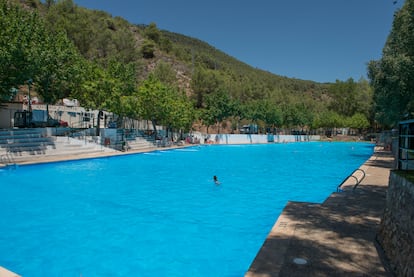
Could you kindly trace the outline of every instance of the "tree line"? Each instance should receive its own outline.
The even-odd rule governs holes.
[[[205,125],[235,130],[242,124],[255,123],[263,130],[274,128],[294,128],[307,129],[349,127],[362,130],[379,123],[377,97],[373,92],[373,87],[365,78],[357,81],[351,79],[325,84],[279,76],[251,67],[196,39],[158,29],[155,23],[148,25],[133,25],[118,17],[112,17],[105,12],[85,9],[74,4],[72,0],[52,1],[14,1],[0,0],[0,101],[8,101],[16,91],[31,80],[36,91],[47,103],[53,103],[65,97],[77,98],[84,107],[112,112],[122,117],[146,119],[173,129],[190,131],[195,122]]]

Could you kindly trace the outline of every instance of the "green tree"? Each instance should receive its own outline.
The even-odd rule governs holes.
[[[160,32],[155,23],[150,23],[145,29],[144,34],[146,37],[148,39],[156,43],[159,43],[162,36],[161,32]]]
[[[166,53],[170,53],[173,49],[173,45],[171,41],[168,39],[164,37],[162,37],[159,44],[160,45],[160,49],[166,52]]]
[[[191,83],[191,87],[194,93],[195,97],[196,107],[199,108],[203,107],[204,102],[203,98],[207,95],[217,91],[223,87],[223,81],[219,75],[219,73],[215,71],[201,68],[197,68],[192,76]]]
[[[256,123],[262,122],[263,124],[262,128],[269,128],[283,125],[282,124],[282,114],[281,110],[276,107],[278,106],[266,99],[261,100],[251,101],[244,106],[245,111],[244,112],[244,118]]]
[[[171,87],[167,86],[163,84],[153,76],[151,76],[146,80],[144,81],[138,89],[137,99],[142,119],[152,120],[152,122],[155,133],[157,133],[156,126],[158,123],[169,127],[170,128],[184,129],[188,130],[194,119],[194,115],[191,102],[189,102],[184,94]]]
[[[395,14],[392,29],[384,46],[382,58],[377,61],[371,61],[368,66],[368,75],[374,90],[374,100],[375,118],[379,123],[389,127],[395,126],[400,120],[414,116],[414,13],[414,0],[407,0],[401,9]]]
[[[373,121],[373,90],[369,83],[369,81],[363,78],[362,78],[358,81],[357,85],[358,95],[357,93],[356,102],[358,103],[357,112],[363,114],[369,121]]]
[[[206,106],[202,114],[202,119],[204,123],[208,126],[215,124],[219,125],[224,119],[232,115],[232,106],[230,98],[227,92],[223,91],[220,91],[210,94],[205,97]],[[219,130],[220,133],[220,127]]]
[[[37,74],[34,76],[34,80],[37,85],[38,92],[43,98],[45,102],[49,104],[54,103],[59,99],[69,96],[71,92],[79,84],[80,76],[82,73],[82,59],[77,50],[62,31],[58,33],[48,35],[43,40],[38,42],[38,46],[36,56],[38,57],[36,66],[37,70]]]
[[[215,114],[213,109],[205,108],[201,108],[203,109],[199,109],[199,117],[201,120],[203,125],[207,127],[207,133],[209,133],[209,127],[215,124],[216,123],[216,119]]]
[[[156,79],[160,80],[163,84],[171,86],[175,86],[177,84],[177,80],[176,73],[172,66],[170,64],[163,61],[160,61],[157,65],[152,73]]]
[[[80,67],[81,58],[76,49],[68,39],[64,32],[51,32],[47,29],[44,21],[40,18],[36,12],[27,11],[15,6],[8,4],[3,0],[0,3],[1,8],[0,25],[2,26],[0,32],[0,70],[1,74],[0,83],[1,90],[6,96],[12,87],[16,88],[26,83],[29,79],[34,81],[37,91],[46,103],[53,103],[58,99],[68,95],[71,90],[79,83]]]
[[[137,67],[134,62],[126,63],[120,62],[112,58],[108,60],[107,70],[110,76],[115,79],[118,80],[120,88],[118,89],[123,93],[121,94],[125,96],[132,95],[136,91],[137,79]]]
[[[351,78],[344,82],[338,80],[330,86],[329,90],[332,97],[332,101],[330,107],[333,111],[334,110],[340,114],[346,116],[352,116],[356,111],[358,106],[358,102],[356,101],[357,95],[357,85],[352,78]]]
[[[309,108],[303,103],[294,103],[284,107],[283,112],[283,123],[285,127],[290,127],[290,128],[294,127],[298,127],[302,128],[306,126],[310,127],[311,125],[312,127],[313,119],[313,114]]]
[[[87,68],[86,78],[82,83],[82,88],[78,93],[74,94],[86,107],[113,112],[119,116],[120,124],[124,116],[128,116],[136,119],[140,111],[137,92],[136,83],[135,65],[133,63],[129,64],[123,64],[113,60],[110,60],[106,69],[96,63],[90,63]]]
[[[155,45],[152,41],[148,40],[144,40],[144,41],[141,47],[141,52],[142,56],[146,59],[150,59],[154,57],[155,56],[154,51],[155,53]]]
[[[319,115],[320,125],[322,127],[329,128],[333,128],[344,127],[344,117],[335,112],[331,111],[325,111]]]
[[[48,8],[45,18],[48,23],[48,27],[52,30],[57,30],[64,29],[70,39],[79,50],[82,55],[86,58],[95,61],[104,62],[108,59],[116,59],[121,62],[127,63],[136,62],[140,59],[138,53],[135,36],[127,21],[117,17],[113,18],[108,14],[104,12],[95,10],[90,10],[76,6],[73,0],[60,0]]]
[[[0,97],[0,101],[4,100],[8,100],[11,95],[11,88],[17,88],[24,84],[35,76],[37,72],[37,68],[38,58],[35,54],[38,47],[37,42],[44,40],[46,35],[42,32],[41,26],[41,22],[37,14],[21,9],[19,6],[11,4],[6,0],[0,0]]]
[[[283,119],[281,110],[276,107],[277,106],[267,101],[264,104],[264,109],[263,120],[266,124],[266,127],[270,127],[272,128],[279,127],[282,125],[282,121]]]
[[[364,128],[365,129],[368,128],[370,125],[368,120],[365,115],[360,113],[357,113],[355,114],[347,120],[347,124],[350,128],[357,129],[359,133],[360,134]]]
[[[118,78],[111,76],[110,72],[94,62],[87,64],[84,72],[86,77],[82,82],[80,89],[73,92],[72,95],[80,101],[84,107],[95,109],[100,111],[104,110],[113,112],[119,115],[125,115],[129,110],[122,105],[126,102],[123,102],[123,82]],[[99,125],[100,121],[98,120],[97,132],[96,135],[99,135],[100,126]]]
[[[182,92],[181,96],[177,91],[173,96],[172,107],[171,112],[168,116],[167,126],[173,129],[185,131],[189,131],[190,130],[195,119],[195,111],[193,105],[189,100]]]
[[[47,8],[49,8],[55,4],[55,0],[45,0],[45,4]]]

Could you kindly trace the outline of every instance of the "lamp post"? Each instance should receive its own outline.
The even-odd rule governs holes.
[[[31,97],[30,92],[31,86],[33,82],[33,80],[32,79],[28,79],[27,81],[28,87],[28,102],[29,112],[31,112],[32,111],[31,106]]]

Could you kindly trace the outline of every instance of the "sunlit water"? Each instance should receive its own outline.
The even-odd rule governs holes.
[[[374,145],[362,143],[315,143],[221,146],[205,146],[116,157],[18,167],[14,169],[0,169],[0,265],[25,276],[243,276],[259,250],[267,235],[288,200],[297,201],[323,202],[342,180],[371,156]],[[221,184],[217,187],[212,180],[213,175],[217,175]]]

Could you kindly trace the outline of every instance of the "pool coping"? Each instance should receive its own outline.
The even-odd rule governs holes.
[[[6,268],[0,266],[0,277],[19,277],[21,276],[11,271],[6,269]]]
[[[4,168],[23,165],[32,165],[50,163],[64,162],[80,160],[91,159],[107,158],[120,156],[124,156],[138,154],[148,153],[160,151],[166,151],[185,148],[196,147],[199,145],[188,144],[190,145],[173,146],[165,147],[149,148],[145,148],[137,150],[122,151],[112,152],[106,152],[85,154],[67,155],[35,155],[29,159],[6,165],[7,164],[0,164],[0,168]]]

